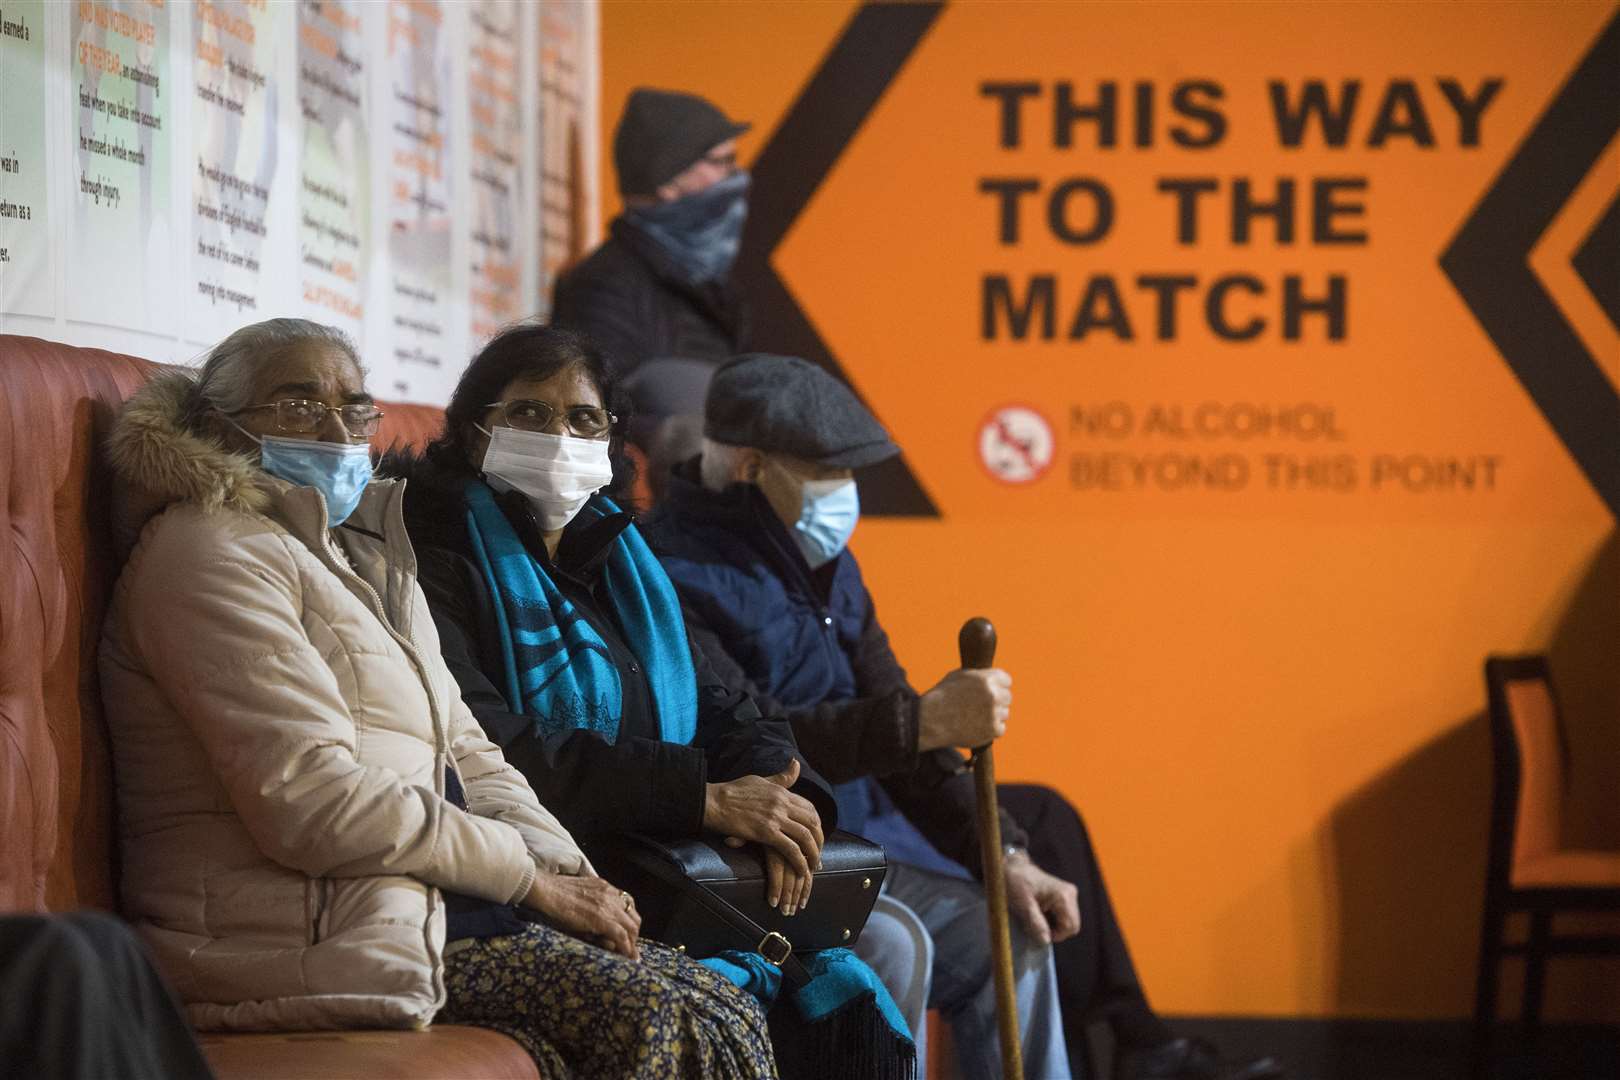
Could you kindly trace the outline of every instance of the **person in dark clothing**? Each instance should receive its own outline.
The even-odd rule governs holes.
[[[8,1075],[87,1080],[116,1076],[136,1080],[211,1080],[211,1072],[171,990],[158,975],[133,930],[112,916],[88,910],[61,915],[7,915],[0,918],[0,1043],[0,1059]]]
[[[746,307],[730,275],[746,217],[750,176],[736,167],[736,140],[750,125],[732,121],[702,97],[640,87],[631,94],[614,135],[614,161],[626,210],[610,224],[608,240],[558,279],[553,294],[552,324],[581,331],[606,351],[619,374],[627,374],[648,360],[669,357],[720,362],[741,350],[748,334]]]
[[[803,754],[837,789],[844,826],[885,844],[897,886],[921,874],[922,888],[896,888],[905,902],[926,904],[980,876],[971,782],[954,747],[981,745],[1000,733],[1011,692],[999,693],[992,673],[957,671],[919,695],[894,656],[847,542],[859,517],[852,468],[889,458],[899,450],[844,384],[816,366],[793,357],[743,356],[717,370],[706,402],[704,451],[669,477],[666,498],[645,526],[648,538],[681,593],[694,638],[724,680],[747,689],[767,712],[788,716]],[[1106,1018],[1117,1040],[1116,1077],[1256,1078],[1279,1075],[1272,1059],[1223,1065],[1208,1044],[1175,1037],[1147,1004],[1081,817],[1058,793],[1040,786],[1004,785],[999,789],[1010,914],[1033,938],[1053,943],[1071,1075],[1087,1076],[1085,1024]]]
[[[511,327],[490,342],[467,368],[446,411],[446,428],[421,459],[390,458],[383,468],[409,475],[403,510],[443,657],[474,717],[547,806],[594,857],[608,861],[626,833],[681,839],[709,831],[764,850],[768,902],[790,916],[806,903],[825,833],[836,824],[837,808],[824,782],[802,763],[786,721],[762,716],[749,696],[721,684],[687,632],[674,590],[627,515],[599,491],[609,485],[622,423],[611,410],[615,384],[603,354],[579,334],[534,324]],[[832,1044],[835,1033],[868,1030],[872,1044],[848,1048],[884,1076],[907,1076],[914,1056],[909,1033],[888,1027],[839,1025],[802,1011],[772,1010],[773,1042],[783,1038],[824,1064],[846,1049]],[[881,1014],[883,988],[870,971],[851,958],[826,978],[864,978],[868,983],[846,1008]],[[779,1061],[788,1075],[805,1063]]]

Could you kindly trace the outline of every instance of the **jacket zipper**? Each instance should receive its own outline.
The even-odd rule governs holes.
[[[435,743],[434,785],[437,795],[444,796],[444,773],[439,761],[449,759],[447,736],[431,681],[414,639],[400,634],[389,619],[380,594],[335,551],[329,530],[320,530],[320,556],[328,569],[344,581],[346,575],[359,583],[370,600],[373,611],[389,635],[402,649],[416,670],[429,703]],[[442,960],[442,944],[436,948],[432,934],[426,931],[438,913],[442,902],[439,889],[429,887],[426,891],[427,920],[423,932],[429,963],[435,1010],[443,1005],[447,997]],[[312,944],[323,939],[322,924],[328,915],[330,883],[326,878],[317,878],[317,906],[311,929]]]
[[[819,639],[826,655],[836,669],[838,656],[835,631],[831,624],[830,609],[821,603],[818,590],[813,579],[796,560],[797,552],[792,550],[784,550],[781,541],[773,534],[764,521],[757,505],[750,504],[749,508],[752,515],[754,528],[770,542],[779,561],[785,564],[789,572],[800,584],[806,597],[810,600],[819,625]]]
[[[437,752],[448,756],[447,736],[441,722],[439,705],[429,676],[413,637],[408,638],[398,632],[389,619],[380,595],[372,585],[362,577],[333,548],[329,532],[322,530],[323,553],[330,568],[341,577],[346,574],[360,584],[371,601],[374,612],[393,640],[403,648],[417,671],[430,705]],[[442,796],[442,776],[435,778],[437,793]]]
[[[429,704],[435,738],[436,756],[433,779],[435,791],[442,799],[445,795],[444,772],[441,761],[454,765],[449,751],[447,734],[441,720],[439,705],[429,675],[413,637],[408,638],[398,632],[389,619],[380,595],[333,547],[329,531],[321,530],[323,554],[329,567],[341,578],[345,573],[358,582],[370,598],[375,613],[392,639],[401,646],[417,671]],[[447,996],[440,950],[435,948],[431,936],[426,934],[436,1009],[443,1004]],[[430,887],[426,891],[428,926],[432,923],[442,901],[439,889]]]

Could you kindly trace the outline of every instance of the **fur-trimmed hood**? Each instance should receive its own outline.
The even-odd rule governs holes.
[[[114,533],[120,549],[127,551],[146,522],[174,502],[194,503],[207,510],[264,511],[273,497],[265,482],[270,479],[250,456],[229,451],[216,439],[187,431],[182,420],[195,389],[195,377],[189,372],[171,369],[155,376],[124,404],[106,444],[109,462],[120,483],[114,510]]]

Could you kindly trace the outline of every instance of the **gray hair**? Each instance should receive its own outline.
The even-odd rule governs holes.
[[[186,425],[195,432],[213,410],[229,415],[253,404],[254,376],[260,366],[299,350],[314,346],[337,348],[366,376],[351,338],[337,328],[301,318],[273,318],[239,328],[211,349],[198,372],[185,418]]]
[[[720,443],[705,436],[702,440],[701,480],[705,489],[715,492],[721,492],[732,483],[739,458],[746,448]]]

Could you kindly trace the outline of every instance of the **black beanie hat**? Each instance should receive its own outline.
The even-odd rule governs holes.
[[[640,87],[632,91],[615,131],[613,154],[621,195],[655,195],[656,189],[690,166],[713,147],[748,130],[750,124],[731,121],[719,109],[701,97],[679,92]]]

